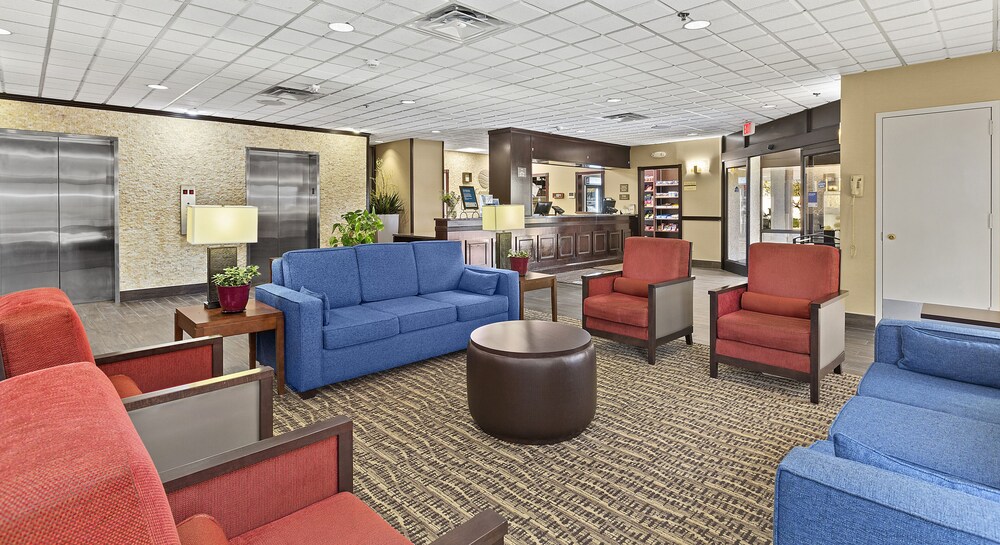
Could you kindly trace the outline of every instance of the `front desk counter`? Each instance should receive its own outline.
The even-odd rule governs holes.
[[[615,214],[580,214],[576,215],[525,217],[525,229],[513,231],[513,248],[526,251],[532,256],[529,265],[530,271],[551,272],[621,263],[624,238],[638,233],[638,216]],[[466,264],[494,266],[495,250],[495,231],[483,231],[481,219],[459,219],[437,218],[434,238],[440,240],[462,240]]]

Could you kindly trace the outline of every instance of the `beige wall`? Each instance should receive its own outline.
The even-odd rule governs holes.
[[[843,245],[842,288],[851,292],[847,300],[847,311],[855,313],[874,315],[875,305],[875,255],[877,236],[875,229],[875,161],[876,113],[996,100],[1000,99],[1000,52],[844,76],[842,80],[841,99],[842,130],[841,134],[842,178],[846,184],[852,175],[863,175],[865,179],[865,196],[856,200],[853,223],[849,201],[842,204]],[[858,249],[853,257],[850,250],[852,238]]]
[[[566,215],[576,214],[576,173],[595,170],[585,168],[548,164],[532,164],[532,175],[548,174],[548,189],[549,201],[565,210]],[[560,199],[553,198],[553,194],[558,192],[564,193],[566,198]]]
[[[246,203],[245,150],[252,147],[318,152],[320,161],[320,240],[325,245],[330,227],[343,212],[365,207],[366,141],[365,137],[258,127],[219,122],[0,100],[0,127],[23,130],[118,137],[120,290],[130,290],[205,282],[206,253],[204,247],[189,245],[179,231],[179,185],[186,184],[196,185],[199,204],[241,205]],[[245,262],[245,248],[240,249],[240,261]]]
[[[443,153],[444,142],[440,141],[414,140],[413,145],[412,179],[413,185],[413,193],[412,212],[414,220],[413,233],[428,235],[433,235],[435,230],[435,218],[442,217],[443,170],[444,172]]]
[[[403,211],[400,215],[399,228],[400,233],[410,233],[410,183],[411,177],[410,166],[411,162],[410,151],[410,140],[402,140],[375,145],[375,161],[381,159],[383,163],[382,167],[384,175],[388,178],[388,184],[397,190],[403,205]]]
[[[444,156],[444,168],[449,171],[449,182],[451,191],[459,194],[458,188],[462,183],[462,173],[467,172],[472,173],[472,185],[476,188],[477,194],[482,193],[487,193],[489,189],[484,189],[479,183],[481,173],[486,173],[488,176],[489,162],[489,158],[488,154],[482,154],[451,151],[445,151]],[[461,210],[461,204],[458,209]]]
[[[631,169],[609,169],[606,175],[606,186],[615,198],[619,184],[629,184],[632,200],[627,203],[636,204],[637,210],[641,207],[638,182],[638,167],[683,164],[682,178],[686,183],[695,181],[695,189],[684,189],[682,214],[686,216],[710,216],[717,217],[721,215],[722,182],[721,161],[721,138],[713,138],[631,147]],[[683,238],[692,242],[693,260],[721,262],[721,221],[685,221],[682,226]],[[696,161],[706,163],[709,169],[698,174],[689,171],[689,167]],[[662,158],[651,157],[651,152],[666,151],[666,156]],[[624,210],[626,206],[620,201],[617,208]]]

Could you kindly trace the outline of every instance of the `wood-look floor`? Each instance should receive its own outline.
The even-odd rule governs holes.
[[[201,303],[203,296],[177,296],[116,304],[109,302],[79,304],[77,308],[96,354],[173,341],[173,314],[176,307]],[[715,269],[695,269],[694,330],[694,342],[708,345],[709,326],[708,321],[709,305],[708,290],[744,281],[743,277]],[[873,332],[871,328],[849,328],[847,334],[845,372],[862,375],[873,359]],[[557,286],[559,315],[580,319],[582,312],[582,287],[569,283],[576,275],[572,273],[560,273]],[[245,369],[248,346],[246,336],[227,337],[224,342],[224,365],[227,373]],[[527,292],[525,299],[526,308],[545,313],[550,313],[549,290]]]

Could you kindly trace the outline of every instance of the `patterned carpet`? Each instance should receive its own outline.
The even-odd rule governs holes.
[[[423,545],[487,506],[496,509],[511,522],[507,544],[770,544],[774,470],[789,449],[823,437],[836,412],[856,390],[858,376],[830,374],[822,383],[822,403],[815,407],[808,402],[808,385],[724,367],[717,381],[708,377],[708,347],[676,341],[660,348],[656,366],[649,366],[638,349],[596,339],[599,374],[598,412],[590,428],[574,440],[551,446],[526,446],[503,443],[477,430],[467,411],[464,351],[325,388],[307,402],[292,394],[275,399],[275,433],[281,433],[333,415],[348,414],[355,422],[355,493],[416,544]]]

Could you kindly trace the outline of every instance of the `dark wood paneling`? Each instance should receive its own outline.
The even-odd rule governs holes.
[[[621,231],[612,231],[609,236],[608,243],[609,253],[616,254],[620,253],[622,249],[622,244],[623,238],[628,236],[628,234]]]
[[[531,213],[531,173],[532,169],[531,136],[523,132],[507,130],[490,131],[489,156],[490,173],[489,186],[491,194],[505,204],[523,204],[527,215]],[[519,176],[520,171],[524,171],[524,176]]]
[[[841,104],[839,100],[811,109],[810,112],[810,130],[814,130],[826,127],[839,126],[841,121]]]
[[[519,236],[515,237],[514,248],[519,251],[527,251],[530,257],[530,261],[537,261],[535,249],[535,236]]]
[[[557,234],[542,234],[537,236],[538,246],[538,260],[542,261],[550,259],[555,259],[557,256]]]
[[[824,105],[765,123],[757,126],[755,134],[745,138],[738,132],[727,135],[723,138],[723,149],[722,158],[723,162],[731,162],[753,156],[816,145],[830,141],[839,150],[840,101],[835,101]]]
[[[578,256],[589,256],[592,252],[592,233],[588,232],[586,233],[581,233],[577,234],[577,239],[576,243]]]
[[[593,234],[593,252],[595,255],[600,254],[604,254],[608,252],[608,231],[595,231]]]
[[[465,247],[466,264],[473,265],[477,265],[493,267],[493,247],[492,240],[486,240],[480,239],[478,240],[465,240]]]
[[[573,235],[559,235],[558,256],[560,259],[565,258],[570,258],[576,255],[574,243],[575,239]]]
[[[597,165],[608,167],[628,168],[630,164],[630,147],[582,139],[576,139],[540,133],[532,133],[531,137],[532,153],[533,158],[542,161],[551,161],[581,165]]]

